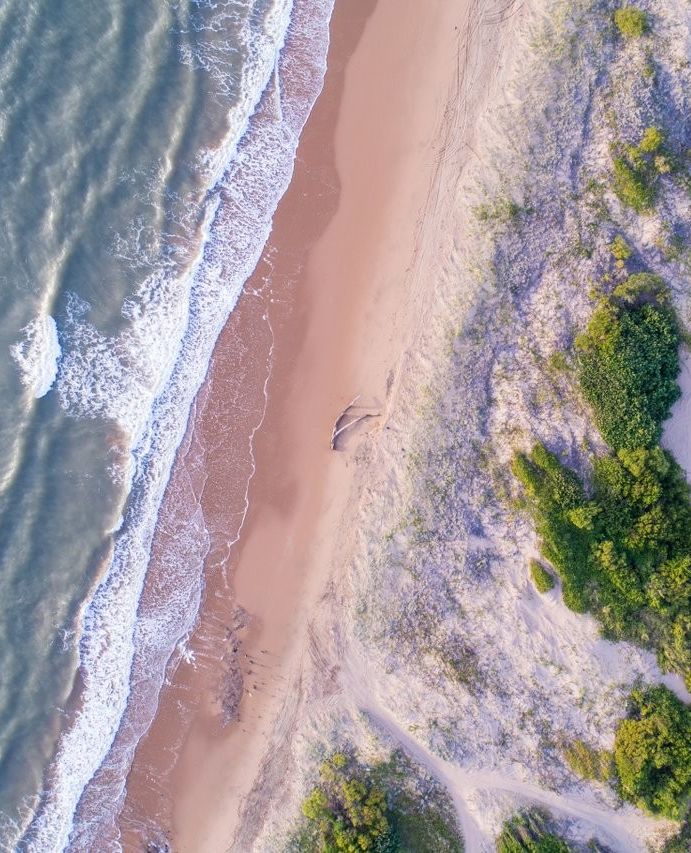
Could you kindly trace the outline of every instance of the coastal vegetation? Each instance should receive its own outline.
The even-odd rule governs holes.
[[[579,476],[539,443],[530,454],[516,453],[512,470],[523,486],[526,504],[534,519],[543,556],[561,576],[565,604],[576,612],[593,612],[600,620],[604,635],[611,639],[626,639],[656,649],[661,667],[678,672],[691,684],[691,616],[691,504],[685,475],[672,456],[658,445],[663,423],[680,392],[676,383],[680,337],[676,318],[668,303],[667,292],[660,278],[643,273],[626,278],[596,309],[584,333],[576,339],[578,382],[596,423],[612,452],[594,458],[592,482],[588,491]]]
[[[583,740],[577,739],[565,746],[563,751],[565,760],[574,773],[585,780],[606,783],[612,778],[614,772],[613,755],[611,751],[593,748]]]
[[[597,4],[564,4],[568,49],[558,95],[525,157],[530,183],[490,182],[474,212],[482,234],[492,234],[471,268],[492,307],[453,337],[452,362],[438,422],[426,414],[424,436],[400,444],[411,463],[409,477],[385,513],[393,528],[380,550],[375,544],[353,571],[364,583],[353,618],[359,632],[376,652],[376,674],[388,687],[382,701],[423,752],[464,772],[453,793],[467,804],[459,814],[489,842],[509,798],[501,774],[516,782],[516,773],[558,797],[563,824],[536,810],[512,815],[495,839],[499,853],[565,853],[586,848],[566,840],[564,827],[583,840],[586,821],[577,806],[588,781],[587,802],[599,806],[593,829],[621,850],[658,845],[674,828],[650,815],[685,821],[689,797],[688,708],[665,687],[637,687],[623,709],[630,686],[657,676],[644,649],[655,650],[662,669],[682,674],[691,688],[691,513],[688,486],[682,469],[661,443],[664,422],[678,397],[679,351],[684,335],[665,280],[670,282],[681,317],[687,316],[680,271],[654,235],[688,236],[678,218],[683,140],[679,105],[662,103],[662,87],[670,81],[670,57],[648,50],[651,19],[636,7],[622,7],[611,22],[615,4],[598,4],[590,73],[574,84],[581,41]],[[384,793],[396,850],[445,850],[427,840],[433,823],[424,797],[401,794],[371,768],[352,767],[358,779]],[[574,612],[593,614],[607,640],[633,642],[638,648],[595,644],[591,619],[580,620],[552,605],[559,595]],[[516,521],[516,510],[528,510],[539,537],[539,559],[532,559],[533,542]],[[687,829],[665,846],[665,853],[690,849]],[[476,794],[488,765],[499,781]],[[510,463],[521,488],[517,490],[506,464],[518,442],[525,448]],[[552,59],[564,45],[556,36],[544,43]],[[665,11],[656,6],[655,29],[669,26]],[[648,813],[620,812],[622,798]],[[550,597],[547,607],[525,584]],[[518,790],[516,802],[530,801],[531,792]],[[583,109],[581,116],[567,122],[574,104]]]
[[[564,757],[571,770],[585,780],[614,785],[622,798],[651,813],[679,821],[687,820],[691,801],[691,709],[663,685],[644,688],[636,687],[629,697],[628,714],[617,726],[613,751],[593,748],[578,738],[564,747]]]
[[[536,809],[516,815],[505,822],[496,844],[497,853],[571,853],[572,849],[565,840],[548,828],[549,817]]]
[[[659,442],[663,422],[680,393],[676,381],[679,371],[678,349],[680,337],[674,312],[667,306],[667,293],[662,280],[649,274],[641,273],[629,277],[615,289],[612,298],[603,299],[595,311],[585,332],[577,337],[578,376],[582,392],[592,407],[595,423],[606,442],[615,450],[653,447]]]
[[[314,826],[314,838],[318,849],[330,853],[337,851],[352,853],[356,851],[375,851],[379,853],[391,853],[398,849],[384,790],[368,784],[360,778],[348,757],[343,753],[336,753],[322,764],[319,772],[320,782],[303,802],[302,809],[304,815]]]
[[[632,256],[632,250],[621,235],[616,235],[609,247],[611,253],[617,263],[618,268],[623,268],[626,261]]]
[[[637,38],[645,34],[649,27],[646,12],[634,6],[627,5],[621,7],[615,11],[614,16],[615,25],[621,35],[628,39],[633,38]]]
[[[680,370],[679,351],[684,337],[663,278],[639,271],[620,280],[598,302],[586,326],[574,343],[574,374],[595,426],[608,446],[608,452],[590,455],[591,471],[582,477],[539,441],[529,453],[515,453],[511,470],[522,486],[522,502],[534,519],[542,556],[560,575],[565,605],[577,612],[591,612],[598,618],[605,638],[627,640],[655,650],[662,669],[679,673],[691,689],[691,504],[686,476],[671,454],[660,446],[663,424],[681,393],[676,381]],[[691,796],[691,709],[665,686],[636,687],[630,694],[627,716],[617,724],[613,751],[597,749],[577,738],[561,748],[566,763],[581,779],[614,785],[621,797],[649,813],[685,823],[679,835],[666,844],[665,851],[687,850]],[[647,126],[637,145],[616,145],[613,149],[613,190],[623,205],[639,213],[650,213],[655,206],[659,177],[672,171],[672,159],[665,149],[665,134],[658,126]],[[625,38],[638,38],[650,28],[644,11],[628,6],[615,11],[615,25]],[[618,279],[634,253],[624,237],[618,233],[608,245],[617,273],[604,276],[603,285]],[[516,826],[527,832],[518,818],[505,826],[497,849],[506,851],[539,849],[513,841]],[[530,571],[539,590],[544,565],[533,560]],[[506,836],[514,846],[501,847]]]
[[[616,734],[614,756],[621,795],[639,807],[674,820],[683,820],[688,814],[691,798],[691,710],[663,685],[633,690],[630,699],[629,716],[619,724]]]
[[[560,574],[565,604],[576,612],[592,611],[600,620],[604,635],[611,639],[626,639],[655,648],[662,667],[681,673],[690,684],[691,658],[688,643],[691,590],[691,510],[684,474],[668,453],[660,448],[625,451],[595,459],[594,492],[589,497],[578,477],[543,446],[537,444],[530,455],[517,454],[512,469],[523,485],[527,504],[534,517],[543,555]]]
[[[640,213],[651,211],[655,203],[658,177],[671,171],[671,163],[669,157],[663,152],[664,135],[658,127],[650,126],[644,132],[638,145],[615,145],[613,149],[614,191],[623,204]]]
[[[553,577],[538,560],[533,559],[530,563],[530,567],[531,577],[536,588],[541,593],[545,593],[553,589],[555,582]]]
[[[389,761],[366,770],[354,757],[343,752],[336,752],[320,765],[319,782],[302,803],[302,812],[306,822],[291,848],[297,851],[322,851],[326,853],[361,853],[368,850],[374,853],[462,853],[463,847],[451,810],[429,791],[423,797],[412,781],[414,775],[404,758],[395,753]]]

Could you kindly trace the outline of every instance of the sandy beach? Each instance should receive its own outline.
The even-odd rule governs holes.
[[[125,847],[162,828],[177,852],[226,850],[237,828],[242,808],[263,761],[276,712],[299,690],[299,661],[305,647],[310,611],[332,570],[337,570],[349,537],[348,520],[353,517],[364,478],[358,474],[360,442],[383,426],[400,356],[420,320],[419,282],[410,273],[419,243],[422,213],[430,199],[444,144],[448,96],[458,93],[459,58],[469,24],[466,6],[434,1],[422,17],[414,0],[364,0],[356,5],[336,2],[324,90],[303,133],[292,184],[279,208],[263,258],[217,346],[209,379],[197,403],[195,419],[169,488],[169,496],[197,477],[200,457],[205,467],[200,504],[213,541],[206,562],[206,594],[199,626],[189,644],[195,665],[181,664],[163,693],[155,721],[139,747],[128,781],[128,795],[120,824]],[[369,416],[341,435],[336,453],[329,447],[333,423],[347,404],[357,396],[352,417]],[[251,455],[238,460],[237,440],[253,423],[256,429]],[[223,725],[234,702],[241,695],[238,721]],[[238,346],[250,327],[257,330],[249,347]],[[256,469],[246,496],[243,468]],[[171,533],[160,523],[157,543]]]

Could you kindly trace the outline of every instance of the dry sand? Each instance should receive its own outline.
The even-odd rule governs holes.
[[[171,834],[175,851],[219,851],[227,848],[237,827],[241,807],[259,771],[278,710],[297,691],[296,666],[307,638],[308,616],[332,568],[342,562],[333,550],[357,504],[358,443],[383,425],[398,360],[420,318],[419,282],[409,274],[419,242],[423,210],[429,209],[449,118],[445,111],[450,93],[457,95],[458,74],[471,4],[406,0],[336,2],[326,84],[301,141],[294,180],[276,215],[273,233],[257,271],[219,342],[208,382],[197,404],[193,433],[181,454],[170,488],[175,491],[186,477],[200,476],[189,461],[200,446],[206,466],[201,504],[212,538],[201,624],[190,643],[196,665],[181,664],[163,693],[157,718],[138,748],[120,828],[125,848],[136,845],[155,823]],[[328,449],[332,426],[341,409],[356,395],[361,395],[354,413],[374,415],[342,436],[339,453]],[[234,442],[251,423],[262,425],[254,438],[254,455],[239,460]],[[244,691],[237,722],[223,726],[223,717],[239,688]],[[240,645],[234,641],[238,606],[251,620]],[[246,518],[242,470],[256,465]],[[248,423],[233,433],[238,410],[246,414]],[[244,523],[238,544],[232,547],[239,521]],[[251,342],[242,345],[248,329],[257,330]]]
[[[683,394],[673,407],[670,419],[665,423],[662,445],[672,452],[678,462],[685,471],[689,482],[691,482],[691,359],[688,353],[684,351],[681,361],[681,371],[678,381]]]

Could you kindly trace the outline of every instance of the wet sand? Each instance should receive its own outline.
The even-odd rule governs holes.
[[[424,208],[433,185],[449,88],[454,82],[463,8],[438,0],[422,5],[412,0],[336,0],[325,86],[301,139],[293,182],[278,209],[271,238],[258,268],[218,342],[208,380],[197,403],[190,435],[180,454],[165,503],[170,508],[177,493],[194,483],[211,541],[205,564],[206,590],[199,627],[189,642],[190,658],[170,673],[153,725],[137,750],[120,825],[125,849],[141,849],[142,839],[168,839],[175,851],[222,851],[230,845],[245,801],[260,768],[275,719],[298,690],[300,654],[305,645],[310,612],[331,573],[347,556],[333,545],[347,541],[366,458],[358,451],[382,428],[399,358],[419,318],[411,267]],[[359,394],[354,415],[372,415],[342,435],[336,452],[329,447],[333,423],[346,404]],[[156,547],[176,532],[163,511]]]

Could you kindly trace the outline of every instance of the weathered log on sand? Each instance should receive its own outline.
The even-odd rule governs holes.
[[[361,415],[342,425],[344,418],[346,418],[350,410],[360,398],[361,395],[357,395],[341,412],[334,423],[331,436],[330,445],[330,450],[336,450],[336,445],[338,436],[351,427],[369,418],[378,417],[380,413],[368,413]]]

